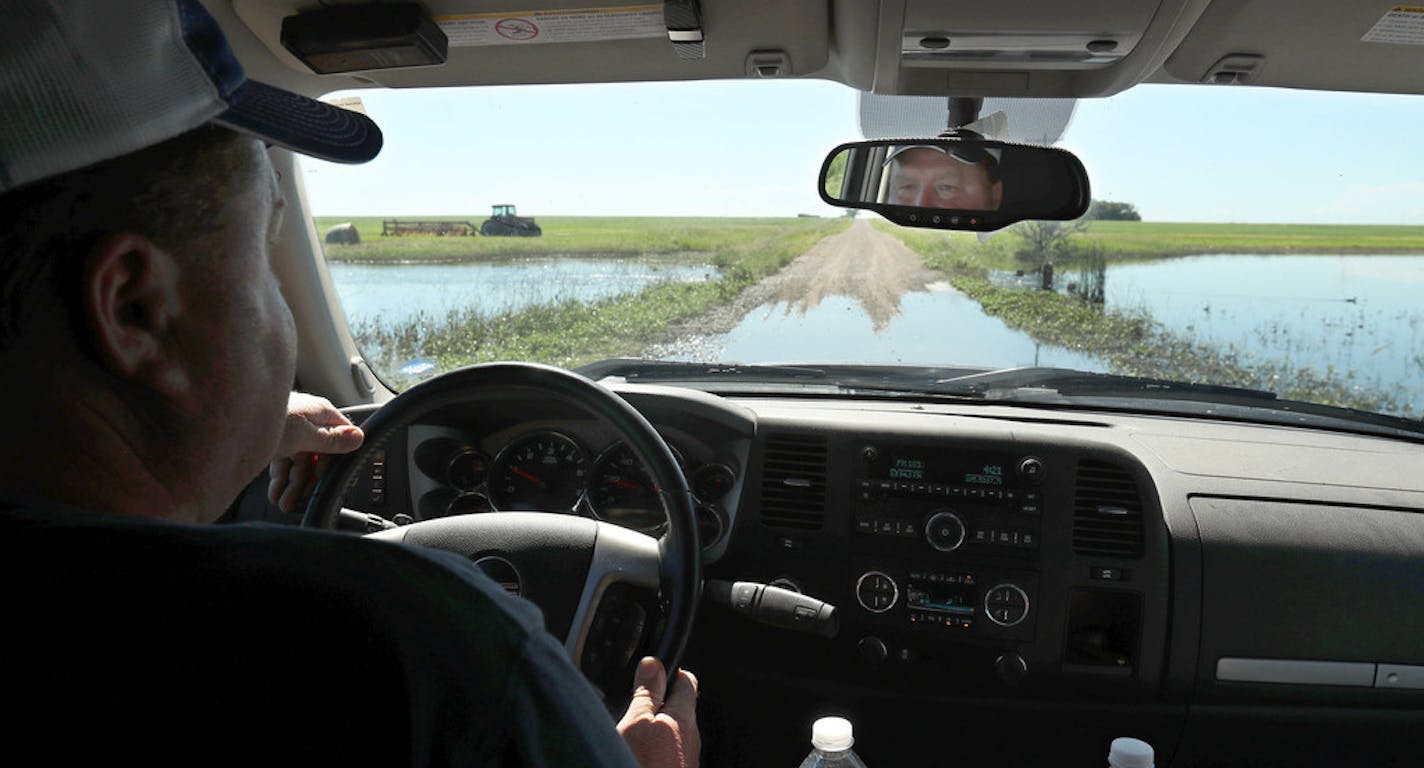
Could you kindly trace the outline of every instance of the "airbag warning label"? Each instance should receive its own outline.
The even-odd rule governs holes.
[[[1380,19],[1369,32],[1361,38],[1363,42],[1424,45],[1424,6],[1402,6],[1395,6]]]
[[[434,18],[447,36],[450,46],[476,46],[582,42],[663,37],[667,34],[661,5],[641,5],[586,9],[469,14],[440,16]]]

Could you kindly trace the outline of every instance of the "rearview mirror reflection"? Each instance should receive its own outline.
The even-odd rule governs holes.
[[[990,231],[1026,219],[1069,220],[1085,214],[1090,198],[1087,174],[1075,156],[1063,150],[973,139],[957,138],[909,141],[872,141],[841,145],[831,152],[823,165],[819,187],[823,199],[832,205],[871,210],[901,225]]]

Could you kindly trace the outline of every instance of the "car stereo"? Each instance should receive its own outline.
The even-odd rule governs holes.
[[[919,448],[867,446],[862,449],[862,474],[855,479],[851,539],[855,596],[865,618],[873,623],[967,636],[1031,637],[1043,503],[1039,488],[1047,468],[1037,456]]]

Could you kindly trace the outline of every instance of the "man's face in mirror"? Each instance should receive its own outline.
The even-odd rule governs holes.
[[[1002,183],[993,177],[991,166],[994,161],[989,159],[974,163],[964,161],[938,149],[929,147],[917,147],[902,151],[894,156],[889,163],[888,202],[895,204],[929,208],[973,210],[998,210],[1002,195]]]

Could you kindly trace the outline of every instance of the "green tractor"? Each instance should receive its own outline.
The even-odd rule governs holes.
[[[530,237],[540,236],[543,232],[532,217],[520,217],[516,215],[516,206],[512,204],[498,204],[493,206],[493,212],[491,217],[482,223],[479,231],[484,236],[507,236]]]

